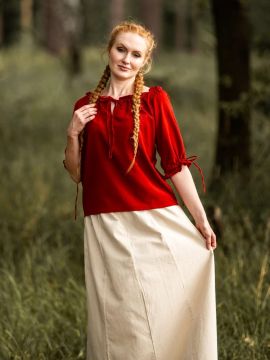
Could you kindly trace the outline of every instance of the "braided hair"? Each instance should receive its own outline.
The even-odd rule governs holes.
[[[107,47],[107,51],[110,51],[115,41],[117,35],[121,32],[131,32],[136,33],[140,35],[146,39],[148,45],[147,49],[145,65],[139,70],[135,78],[133,93],[132,98],[132,112],[134,123],[133,133],[132,137],[133,141],[133,158],[126,172],[127,173],[131,170],[134,164],[138,148],[139,141],[140,119],[141,95],[143,91],[144,85],[144,74],[151,70],[151,66],[152,60],[151,56],[156,44],[153,34],[147,29],[143,26],[133,21],[124,21],[119,24],[115,26],[111,32],[110,38]],[[98,84],[94,90],[89,97],[89,103],[96,103],[103,90],[106,86],[110,77],[111,73],[109,65],[107,65]],[[80,144],[80,155],[83,147],[83,131],[82,131],[79,138]]]

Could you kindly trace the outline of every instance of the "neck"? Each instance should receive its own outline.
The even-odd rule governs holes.
[[[118,98],[121,96],[130,95],[128,94],[133,94],[135,77],[133,78],[125,80],[120,80],[112,76],[109,81],[105,89],[104,88],[105,95],[112,96],[110,97]]]

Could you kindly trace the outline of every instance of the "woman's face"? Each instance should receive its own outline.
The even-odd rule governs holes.
[[[136,76],[137,73],[144,64],[146,59],[147,47],[147,43],[146,39],[139,35],[135,33],[129,32],[122,32],[117,35],[114,43],[109,53],[109,64],[112,74],[118,78],[123,79],[128,79]]]

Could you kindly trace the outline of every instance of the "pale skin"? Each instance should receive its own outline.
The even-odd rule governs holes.
[[[117,36],[113,45],[108,54],[108,63],[110,67],[111,73],[109,84],[102,94],[111,96],[116,99],[125,95],[132,94],[135,78],[137,73],[143,66],[147,60],[147,43],[146,39],[137,34],[129,32],[120,32]],[[216,237],[209,223],[203,206],[198,195],[192,176],[187,166],[183,166],[180,172],[178,172],[171,177],[172,182],[182,200],[188,209],[194,220],[197,228],[205,239],[206,247],[208,250],[217,248]],[[95,104],[90,104],[82,107],[75,111],[67,129],[67,143],[65,157],[65,165],[71,177],[76,183],[80,182],[80,169],[79,136],[80,133],[88,122],[94,120],[97,110]],[[149,87],[144,87],[144,91],[148,91]],[[112,111],[113,109],[113,101],[112,103]]]

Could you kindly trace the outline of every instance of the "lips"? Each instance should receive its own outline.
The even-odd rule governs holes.
[[[125,71],[130,70],[130,69],[120,65],[117,66],[120,68],[120,69]]]

